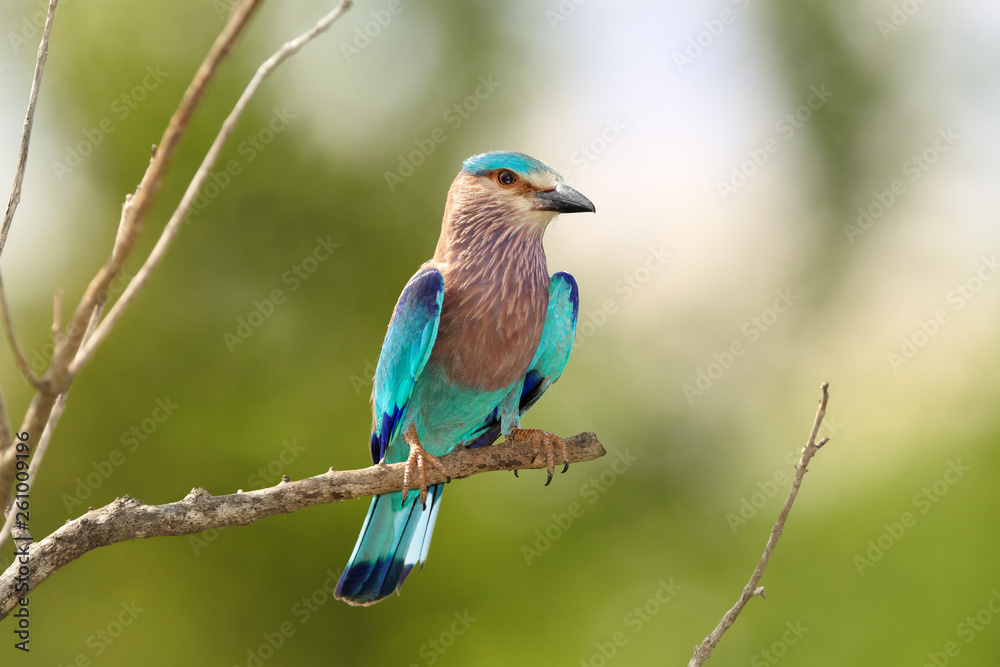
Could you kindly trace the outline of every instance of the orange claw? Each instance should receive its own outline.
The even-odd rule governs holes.
[[[532,464],[544,448],[546,457],[547,469],[547,480],[545,485],[548,486],[552,479],[555,466],[555,451],[558,446],[564,464],[563,473],[567,471],[569,466],[568,453],[565,440],[559,436],[541,429],[527,429],[513,428],[510,433],[508,439],[515,442],[534,442],[535,452],[531,460]]]
[[[418,476],[421,504],[426,510],[427,487],[426,463],[429,462],[445,474],[447,482],[452,481],[449,472],[438,458],[426,452],[420,444],[416,432],[415,425],[411,425],[403,437],[404,441],[411,447],[404,470],[402,496],[403,502],[407,500],[414,471],[415,469]]]

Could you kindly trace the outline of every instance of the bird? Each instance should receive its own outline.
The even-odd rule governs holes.
[[[536,456],[545,451],[548,483],[552,480],[557,449],[565,471],[569,466],[564,439],[541,429],[520,429],[520,418],[561,375],[567,363],[575,335],[580,296],[575,279],[565,271],[549,275],[542,240],[547,226],[559,213],[596,212],[595,205],[546,164],[520,152],[494,151],[468,157],[448,191],[439,239],[433,255],[409,280],[397,301],[382,346],[373,381],[370,448],[373,464],[406,462],[402,490],[374,496],[355,547],[335,590],[335,596],[353,606],[373,605],[399,589],[414,566],[425,562],[443,491],[443,483],[427,486],[428,465],[449,473],[438,458],[460,447],[477,448],[493,444],[502,434],[508,440],[534,443]]]

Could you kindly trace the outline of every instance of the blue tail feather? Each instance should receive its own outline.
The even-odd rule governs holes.
[[[425,561],[443,489],[442,483],[428,487],[427,508],[422,508],[417,491],[411,490],[404,504],[401,491],[378,496],[373,499],[356,545],[336,589],[335,596],[353,605],[367,605],[377,602],[400,588],[404,580],[415,565]]]

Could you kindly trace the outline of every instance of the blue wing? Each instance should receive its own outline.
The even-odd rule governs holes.
[[[574,340],[579,306],[578,288],[575,280],[569,273],[561,272],[550,277],[548,308],[544,327],[538,348],[523,381],[519,403],[519,410],[521,415],[531,408],[550,386],[559,379],[568,361]],[[492,444],[501,434],[501,425],[499,410],[494,410],[468,446],[474,448]]]
[[[373,422],[370,446],[374,464],[384,457],[389,444],[397,434],[406,411],[417,378],[429,358],[437,335],[444,292],[444,282],[441,273],[436,268],[426,268],[417,272],[408,282],[398,300],[383,343],[373,383]]]

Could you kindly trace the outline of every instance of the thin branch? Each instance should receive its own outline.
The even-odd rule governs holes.
[[[55,291],[53,298],[53,322],[51,330],[54,340],[60,336],[61,328],[61,312],[63,289],[60,288]]]
[[[747,603],[756,595],[765,596],[764,587],[758,586],[783,530],[789,513],[796,498],[809,462],[822,446],[828,442],[830,438],[825,438],[817,443],[816,438],[826,411],[829,396],[828,391],[828,382],[821,385],[822,394],[809,438],[802,452],[791,488],[777,520],[772,529],[763,554],[756,567],[753,574],[737,602],[724,616],[712,633],[696,648],[693,656],[689,662],[689,667],[698,667],[708,659],[728,628],[732,626]]]
[[[38,469],[43,459],[53,432],[64,410],[66,398],[64,393],[57,401],[51,413],[48,421],[37,446],[28,469],[26,482],[30,488],[34,483]],[[14,503],[14,497],[7,498],[5,510],[7,515],[2,528],[0,528],[0,549],[11,533],[17,512],[11,511]]]
[[[2,390],[0,390],[0,452],[13,445],[12,434],[6,406],[6,402]]]
[[[16,365],[31,385],[37,389],[41,388],[41,381],[33,373],[16,337],[4,284],[0,272],[0,317]]]
[[[26,115],[24,124],[12,191],[0,231],[0,254],[3,251],[16,209],[20,201],[21,191],[25,170],[39,89],[43,72],[47,59],[49,38],[58,0],[50,0],[46,20],[43,29],[38,51]]]
[[[67,392],[74,376],[68,370],[78,352],[88,325],[106,298],[111,282],[120,271],[136,242],[162,183],[169,164],[198,104],[203,97],[210,81],[263,0],[245,0],[234,7],[226,24],[199,68],[172,117],[151,162],[124,212],[123,231],[119,234],[110,257],[90,282],[65,330],[65,334],[57,339],[52,361],[39,389],[30,404],[19,432],[42,433],[59,395]],[[14,478],[14,446],[0,450],[0,498],[6,498],[10,493]]]
[[[145,262],[98,327],[94,335],[80,350],[70,367],[70,374],[75,375],[92,356],[131,301],[163,259],[170,245],[182,227],[185,215],[207,179],[224,146],[260,85],[279,65],[297,52],[310,41],[325,31],[353,4],[353,0],[342,0],[338,6],[325,16],[312,28],[295,39],[286,43],[260,66],[229,114],[176,209],[164,229],[158,241]]]
[[[6,617],[16,605],[19,596],[25,596],[59,569],[93,549],[129,540],[190,534],[229,526],[248,525],[264,517],[295,512],[306,507],[366,496],[393,492],[402,488],[404,464],[378,465],[359,470],[329,472],[294,482],[284,481],[273,487],[217,497],[197,487],[182,500],[164,505],[147,505],[127,496],[67,523],[42,540],[27,547],[28,591],[14,592],[19,565],[17,559],[0,577],[0,619]],[[545,457],[536,457],[533,443],[508,441],[494,446],[475,449],[460,448],[441,459],[455,480],[483,472],[545,468]],[[600,458],[607,452],[593,433],[582,433],[566,440],[569,461],[576,463]],[[433,467],[427,469],[428,484],[445,482],[445,474]]]

